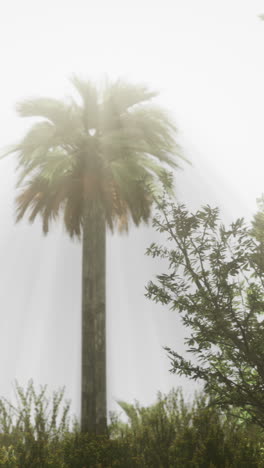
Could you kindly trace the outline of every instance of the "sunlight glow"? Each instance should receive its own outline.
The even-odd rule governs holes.
[[[179,131],[179,141],[186,156],[194,165],[176,174],[177,192],[181,199],[187,199],[194,206],[200,203],[217,203],[233,217],[252,214],[256,208],[255,200],[264,190],[264,143],[263,132],[264,110],[264,23],[257,17],[263,11],[263,2],[256,0],[246,2],[225,0],[221,2],[165,0],[124,2],[117,0],[112,1],[58,0],[42,2],[11,0],[2,7],[0,23],[1,63],[1,148],[18,141],[30,124],[29,120],[18,118],[15,112],[15,103],[31,96],[49,96],[59,98],[72,95],[72,88],[69,79],[73,74],[96,81],[121,77],[133,82],[142,82],[161,92],[158,101],[172,113]],[[1,291],[2,333],[9,337],[0,339],[0,368],[5,380],[0,393],[7,393],[14,378],[32,377],[38,383],[47,383],[55,387],[65,385],[73,401],[73,411],[79,412],[80,308],[80,244],[70,242],[59,226],[54,228],[49,238],[42,238],[40,224],[31,226],[23,222],[18,226],[14,226],[14,207],[15,185],[14,162],[5,160],[1,162],[0,205],[3,221],[0,236],[0,274],[5,288]],[[153,273],[146,258],[142,260],[145,249],[152,240],[152,230],[142,228],[127,238],[108,238],[109,282],[109,409],[115,408],[114,399],[139,399],[142,403],[152,402],[158,389],[165,391],[180,381],[165,370],[162,346],[177,343],[178,321],[169,311],[154,311],[153,306],[144,299],[144,286]],[[130,298],[128,303],[128,289],[132,286]],[[90,136],[95,134],[95,129],[89,129]],[[191,392],[191,383],[184,388]],[[144,383],[147,367],[149,374]]]

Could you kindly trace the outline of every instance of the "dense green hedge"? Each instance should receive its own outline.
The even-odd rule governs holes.
[[[44,388],[37,395],[31,382],[25,392],[17,386],[18,403],[13,406],[6,401],[0,399],[0,467],[23,468],[106,468],[110,467],[131,468],[137,467],[166,468],[264,468],[264,434],[260,429],[227,412],[223,413],[211,406],[205,396],[198,396],[190,406],[185,402],[180,391],[173,391],[167,396],[158,395],[158,401],[152,406],[145,408],[137,404],[119,403],[129,419],[127,423],[122,422],[117,415],[112,415],[109,431],[109,437],[95,437],[80,433],[77,425],[71,425],[68,417],[69,405],[62,406],[63,392],[59,392],[51,399],[47,399]]]

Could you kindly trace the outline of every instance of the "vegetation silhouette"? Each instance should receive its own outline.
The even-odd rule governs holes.
[[[174,203],[165,196],[158,203],[158,208],[153,220],[153,227],[164,235],[164,244],[160,245],[153,243],[147,251],[149,256],[168,260],[168,271],[157,276],[155,281],[150,281],[147,287],[147,297],[156,302],[163,304],[179,313],[188,331],[186,339],[187,353],[194,358],[190,360],[187,355],[181,355],[176,351],[166,347],[172,365],[171,372],[204,382],[204,389],[211,398],[211,403],[223,408],[235,407],[245,416],[264,429],[264,323],[263,319],[264,307],[264,264],[263,233],[260,237],[260,228],[263,223],[263,215],[258,214],[254,219],[252,228],[246,225],[243,219],[238,219],[227,228],[219,221],[219,210],[206,205],[194,213],[189,212],[185,206]]]
[[[186,401],[180,389],[171,391],[168,395],[159,394],[156,402],[148,407],[143,407],[138,403],[118,402],[127,415],[128,422],[123,422],[117,414],[112,414],[109,429],[110,438],[80,432],[79,426],[69,415],[69,403],[63,401],[63,391],[54,392],[53,397],[49,397],[46,386],[36,390],[31,381],[25,389],[16,384],[16,403],[11,403],[4,399],[0,399],[0,467],[19,468],[97,468],[101,467],[140,468],[264,468],[263,454],[264,434],[257,426],[250,424],[227,410],[223,411],[211,405],[207,395],[197,394],[191,404]]]

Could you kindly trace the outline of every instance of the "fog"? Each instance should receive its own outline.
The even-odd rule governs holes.
[[[178,142],[192,165],[182,162],[182,170],[175,172],[176,197],[194,210],[206,203],[219,206],[224,220],[228,222],[243,215],[249,220],[256,209],[256,198],[264,191],[263,168],[264,143],[263,139],[264,111],[264,24],[258,16],[262,13],[263,1],[249,1],[176,0],[136,1],[132,2],[79,0],[35,2],[28,0],[22,3],[13,0],[0,7],[1,81],[1,147],[16,143],[32,122],[19,118],[15,112],[15,103],[29,96],[53,96],[61,98],[72,93],[68,78],[74,73],[96,80],[121,77],[133,82],[143,82],[161,92],[157,102],[169,109],[178,129]],[[14,158],[0,160],[0,208],[1,218],[0,241],[0,310],[1,316],[0,339],[0,394],[10,398],[14,379],[24,384],[32,377],[36,385],[47,384],[50,390],[66,386],[66,396],[72,400],[72,411],[79,415],[80,403],[81,258],[80,244],[69,240],[62,225],[53,225],[49,236],[43,237],[40,221],[30,225],[25,221],[15,225],[14,205],[16,177]],[[165,392],[181,384],[187,397],[193,395],[194,383],[169,374],[169,362],[162,346],[169,346],[182,352],[184,331],[176,314],[152,303],[144,297],[145,285],[162,267],[144,255],[146,248],[158,235],[149,227],[143,226],[138,229],[132,227],[128,236],[109,235],[107,241],[107,318],[108,406],[110,410],[117,409],[116,400],[138,400],[143,404],[153,403],[158,390]]]

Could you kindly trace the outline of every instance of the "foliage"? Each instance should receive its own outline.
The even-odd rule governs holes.
[[[60,411],[56,402],[61,401],[62,392],[54,393],[53,402],[48,400],[43,388],[37,395],[31,382],[25,392],[17,386],[18,401],[16,407],[5,400],[1,400],[0,467],[21,468],[106,468],[118,467],[123,468],[149,467],[156,468],[263,468],[264,433],[257,427],[245,422],[227,411],[222,411],[211,405],[209,399],[204,395],[197,395],[191,405],[186,403],[180,390],[173,390],[166,396],[159,394],[157,402],[151,406],[144,408],[137,403],[133,405],[123,402],[118,403],[128,416],[128,423],[122,422],[117,415],[112,415],[109,430],[110,437],[96,436],[80,433],[77,424],[70,429],[69,423],[63,423],[65,411],[68,415],[68,403]],[[42,424],[38,423],[42,418]]]
[[[129,425],[116,424],[115,437],[120,437],[131,446],[142,466],[157,468],[219,468],[243,467],[248,468],[264,466],[262,451],[264,440],[263,433],[256,427],[252,425],[246,425],[227,411],[223,412],[210,404],[208,398],[204,395],[197,395],[192,404],[184,402],[182,392],[173,390],[166,396],[159,394],[157,403],[147,408],[141,407],[137,402],[134,406],[123,402],[119,403],[129,418]]]
[[[41,387],[39,392],[36,391],[31,380],[25,390],[16,383],[15,391],[16,395],[16,406],[5,399],[0,399],[0,446],[2,445],[0,452],[0,466],[10,462],[5,466],[17,466],[26,468],[47,466],[45,465],[48,459],[48,466],[59,468],[60,448],[60,443],[66,432],[69,432],[69,403],[65,402],[62,406],[64,391],[62,390],[54,393],[51,401],[46,394],[46,387]]]
[[[117,467],[126,468],[132,468],[140,466],[140,460],[134,454],[133,449],[127,440],[123,440],[122,438],[110,439],[105,436],[94,436],[87,434],[75,432],[77,433],[66,434],[62,444],[63,450],[63,456],[65,467],[70,468],[102,467],[103,468]]]
[[[178,168],[175,156],[181,157],[175,142],[176,129],[165,111],[149,102],[158,93],[148,90],[146,86],[126,83],[120,80],[107,84],[102,90],[91,83],[74,76],[71,81],[77,94],[76,99],[70,98],[63,100],[44,98],[29,99],[18,104],[17,109],[20,116],[38,118],[22,140],[8,150],[5,154],[16,154],[18,161],[18,169],[20,174],[17,185],[21,190],[17,198],[17,221],[29,212],[29,221],[33,222],[38,214],[42,217],[44,234],[49,231],[50,222],[63,213],[65,227],[70,236],[81,236],[84,212],[84,200],[97,209],[102,208],[107,225],[113,230],[116,224],[120,230],[127,230],[130,217],[137,226],[141,221],[148,222],[153,199],[152,193],[158,190],[160,180],[167,171],[166,167]]]
[[[252,223],[251,235],[259,242],[258,247],[259,250],[258,255],[255,256],[255,260],[261,270],[264,270],[264,194],[262,194],[262,196],[257,199],[257,203],[258,209],[257,213],[255,214],[253,218]]]
[[[166,347],[172,363],[172,372],[194,379],[201,379],[205,384],[205,391],[211,395],[212,402],[226,408],[230,405],[244,409],[244,417],[249,417],[264,428],[264,322],[261,317],[264,311],[264,276],[261,243],[252,237],[251,232],[242,219],[238,219],[227,229],[220,223],[218,210],[205,206],[194,214],[188,212],[184,205],[175,205],[164,196],[158,203],[158,211],[153,222],[155,229],[166,235],[166,246],[152,244],[146,254],[168,260],[168,273],[157,276],[157,283],[150,282],[147,287],[147,297],[155,301],[166,305],[180,313],[184,324],[188,328],[189,334],[186,338],[187,352],[193,356],[193,361]]]
[[[257,213],[254,215],[252,223],[252,228],[251,233],[261,244],[264,243],[264,194],[262,194],[262,196],[257,199],[257,203],[258,209]]]

